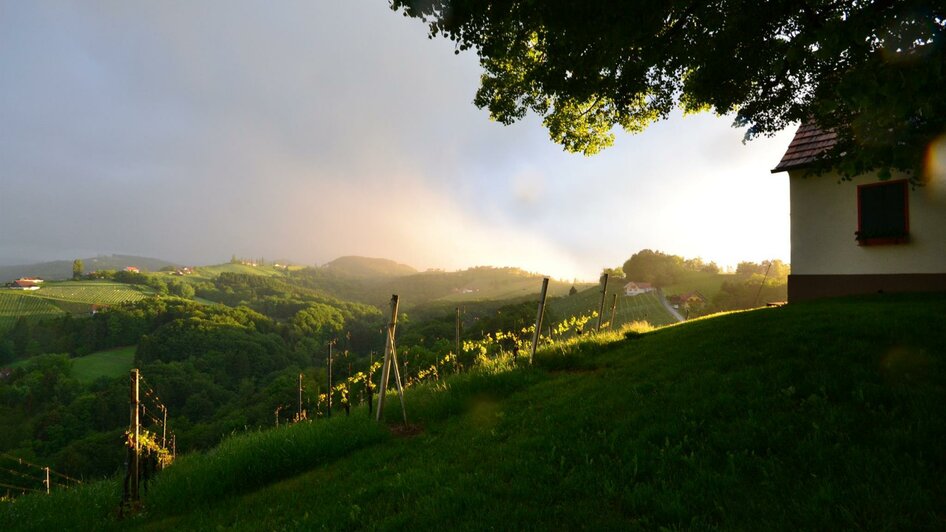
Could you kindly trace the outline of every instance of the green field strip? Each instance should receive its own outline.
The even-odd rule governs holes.
[[[126,374],[133,368],[136,346],[128,346],[94,353],[73,360],[73,374],[76,379],[85,384],[90,383],[101,377],[115,378]]]

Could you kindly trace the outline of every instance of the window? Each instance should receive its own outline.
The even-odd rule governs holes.
[[[905,243],[909,241],[909,216],[907,180],[878,183],[857,186],[858,210],[858,229],[855,234],[859,245],[876,245]]]

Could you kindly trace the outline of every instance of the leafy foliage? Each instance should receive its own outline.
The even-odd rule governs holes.
[[[427,22],[431,36],[443,35],[456,42],[458,50],[475,49],[484,72],[474,103],[504,125],[523,118],[530,109],[541,117],[552,139],[569,150],[591,155],[612,144],[614,125],[634,133],[669,115],[677,105],[687,112],[711,110],[719,114],[735,113],[735,124],[746,128],[746,139],[772,134],[793,123],[811,120],[838,133],[838,142],[825,160],[850,177],[874,168],[914,170],[914,178],[921,179],[925,149],[946,128],[946,50],[943,46],[946,10],[941,4],[918,0],[897,1],[715,2],[573,2],[565,0],[534,2],[462,0],[391,0],[392,8]]]

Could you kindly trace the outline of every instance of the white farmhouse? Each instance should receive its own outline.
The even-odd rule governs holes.
[[[791,273],[788,279],[788,296],[790,303],[824,297],[885,292],[946,291],[946,181],[941,175],[924,186],[912,186],[906,175],[895,175],[884,181],[874,173],[857,176],[851,181],[840,181],[839,174],[806,175],[805,167],[835,142],[835,133],[824,132],[810,123],[799,128],[782,159],[772,172],[787,172],[789,176],[791,211]]]
[[[632,296],[639,295],[645,293],[654,291],[656,289],[650,283],[642,282],[638,282],[632,281],[627,283],[624,287],[624,291],[626,296]]]
[[[21,278],[17,280],[10,284],[10,289],[25,290],[38,290],[41,286],[34,280],[30,280]]]

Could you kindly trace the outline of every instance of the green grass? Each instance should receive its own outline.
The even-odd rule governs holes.
[[[712,301],[716,294],[720,292],[723,282],[734,280],[734,274],[713,273],[694,271],[684,271],[677,283],[665,287],[664,291],[666,295],[676,295],[694,291],[698,291],[703,294],[707,301]]]
[[[0,289],[0,333],[10,329],[19,317],[33,317],[37,318],[52,317],[65,313],[62,309],[46,300],[33,294],[20,291]]]
[[[252,266],[240,264],[225,263],[223,264],[197,267],[194,275],[182,276],[180,278],[185,280],[196,277],[206,279],[214,277],[225,272],[269,276],[285,276],[284,270],[277,269],[271,266]]]
[[[660,326],[677,322],[662,304],[656,293],[648,293],[629,297],[624,295],[623,288],[624,282],[613,282],[609,286],[605,307],[604,322],[611,319],[610,309],[613,294],[617,293],[617,302],[615,312],[615,328],[619,328],[625,324],[635,321],[647,321],[653,325]],[[561,318],[577,315],[586,315],[599,309],[601,296],[600,285],[583,290],[572,296],[564,296],[550,301],[548,307],[553,314]],[[595,324],[597,320],[592,320],[591,325]]]
[[[407,411],[416,431],[386,433],[356,408],[353,417],[235,436],[213,452],[190,455],[161,474],[144,500],[144,514],[130,521],[113,521],[116,482],[88,486],[68,496],[28,496],[0,508],[0,529],[90,529],[125,528],[198,530],[349,529],[543,529],[654,530],[943,529],[946,525],[946,456],[941,452],[946,430],[946,332],[942,326],[946,300],[941,296],[887,296],[801,304],[722,315],[667,327],[626,339],[614,333],[541,351],[533,368],[505,369],[508,365],[452,378],[446,383],[409,389]],[[399,413],[395,400],[387,414],[392,428]]]
[[[94,353],[81,357],[73,359],[73,376],[83,383],[90,383],[101,377],[113,378],[125,375],[133,368],[136,346],[128,346]]]

